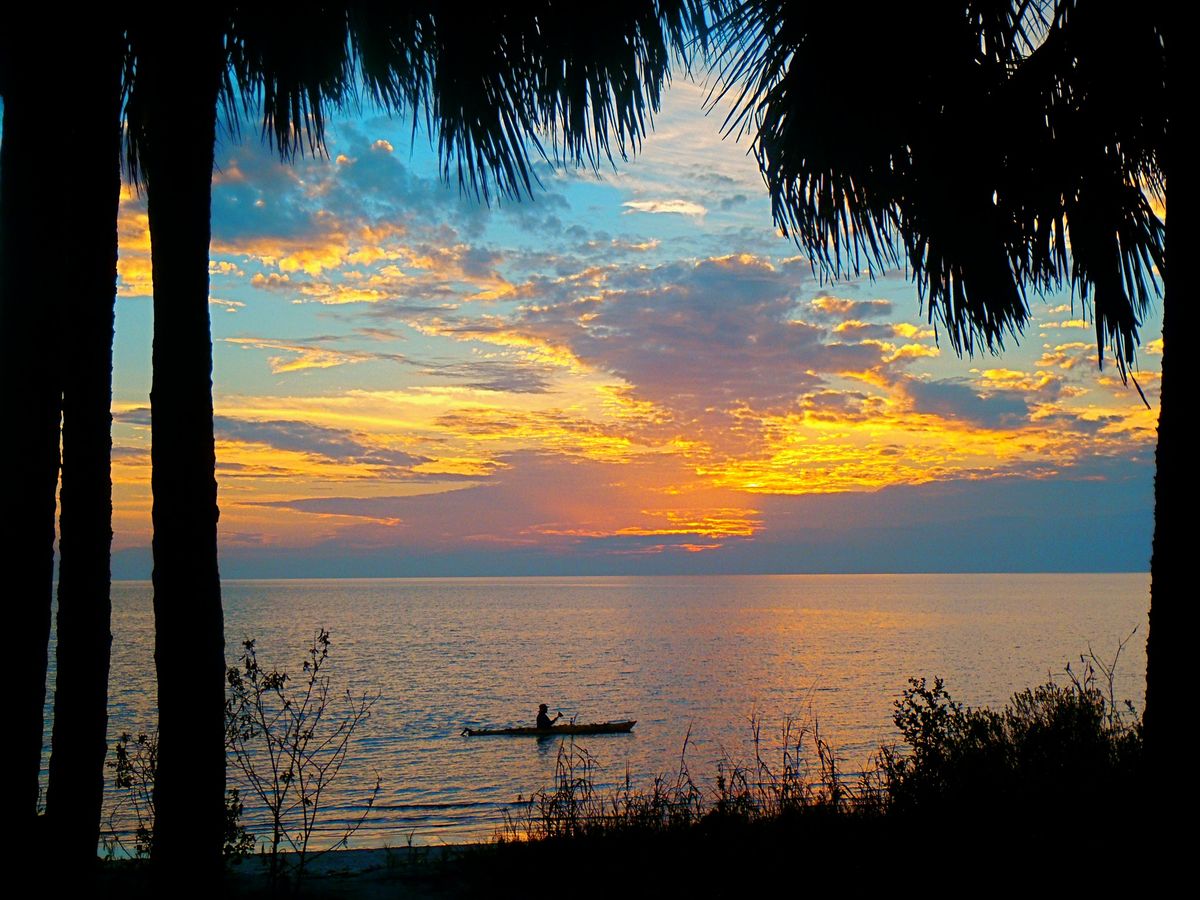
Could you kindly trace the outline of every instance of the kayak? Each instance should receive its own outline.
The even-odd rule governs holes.
[[[548,737],[560,735],[585,735],[627,733],[631,731],[637,720],[624,721],[600,723],[556,725],[550,728],[522,727],[515,727],[492,729],[478,729],[464,728],[462,732],[463,736],[525,736]]]

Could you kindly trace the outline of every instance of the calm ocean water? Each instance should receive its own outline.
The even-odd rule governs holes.
[[[1005,575],[619,577],[225,582],[227,662],[235,663],[244,637],[255,637],[262,661],[298,673],[307,644],[320,626],[331,631],[334,688],[381,695],[329,799],[329,827],[336,832],[380,776],[383,792],[351,846],[376,846],[485,840],[493,835],[509,803],[551,782],[559,744],[525,738],[467,738],[459,735],[465,725],[531,724],[539,701],[582,721],[638,719],[632,735],[580,738],[614,784],[629,772],[635,784],[676,768],[689,729],[688,764],[697,781],[710,782],[721,754],[747,757],[751,716],[758,716],[768,746],[786,719],[818,723],[849,770],[859,769],[880,744],[895,741],[890,708],[911,675],[943,676],[953,696],[972,705],[1001,704],[1015,691],[1057,676],[1091,646],[1101,659],[1110,659],[1120,639],[1139,629],[1119,661],[1117,696],[1142,704],[1149,575]],[[149,583],[115,583],[110,735],[153,728],[154,689],[151,593]],[[262,818],[247,804],[251,825]]]

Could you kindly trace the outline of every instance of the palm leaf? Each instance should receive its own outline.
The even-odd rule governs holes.
[[[932,7],[921,17],[902,7],[873,8],[867,16],[854,7],[756,0],[718,4],[715,103],[731,102],[725,132],[748,134],[771,195],[774,223],[803,249],[823,276],[837,279],[906,265],[930,314],[958,352],[997,351],[1029,322],[1027,295],[1070,286],[1095,319],[1099,358],[1110,348],[1123,376],[1134,358],[1140,324],[1156,292],[1163,267],[1163,228],[1145,194],[1162,197],[1166,120],[1164,32],[1153,15],[1130,22],[1091,5],[1061,0],[1055,5],[995,0]],[[1135,72],[1114,63],[1133,53]]]

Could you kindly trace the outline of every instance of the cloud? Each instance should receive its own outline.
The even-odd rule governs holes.
[[[218,415],[214,417],[214,433],[219,440],[265,444],[280,450],[314,454],[336,460],[371,465],[406,468],[430,461],[428,457],[366,444],[362,439],[349,430],[328,428],[294,420],[250,420]]]
[[[229,571],[240,576],[361,574],[386,575],[714,572],[1146,571],[1152,521],[1151,464],[1098,459],[1072,477],[1050,477],[1053,470],[1024,468],[990,480],[947,479],[923,485],[889,487],[880,491],[754,498],[754,503],[729,502],[715,491],[676,503],[630,503],[635,494],[631,479],[655,475],[655,463],[631,468],[532,454],[516,454],[492,482],[434,495],[300,498],[258,503],[259,514],[286,521],[310,537],[300,549],[230,546]],[[256,528],[238,526],[237,531],[254,535]]]
[[[460,387],[493,392],[542,393],[551,390],[551,370],[546,366],[530,362],[520,363],[502,359],[469,361],[454,360],[448,361],[416,360],[404,354],[371,349],[335,347],[331,345],[346,339],[331,335],[303,339],[280,341],[248,337],[233,337],[221,339],[225,343],[248,349],[272,352],[267,361],[271,374],[287,374],[313,369],[325,369],[368,362],[387,362],[403,365],[421,376],[455,381]],[[390,341],[399,339],[393,329],[355,329],[358,335],[380,341]]]
[[[500,360],[489,360],[472,362],[425,363],[420,370],[422,374],[438,378],[455,379],[462,387],[485,391],[535,394],[549,392],[552,388],[552,371],[550,367],[527,363],[519,363]]]
[[[151,411],[149,407],[143,406],[139,406],[126,409],[114,409],[113,414],[114,420],[123,424],[127,424],[136,426],[147,427],[151,426]]]
[[[671,199],[667,200],[650,200],[628,201],[622,204],[629,212],[640,212],[654,214],[674,214],[698,217],[704,216],[708,211],[705,207],[695,202],[679,199]]]
[[[893,313],[893,302],[883,299],[859,300],[841,298],[822,294],[809,303],[811,310],[808,315],[818,321],[827,321],[846,322],[871,318],[885,317]]]
[[[1095,436],[1106,430],[1124,423],[1125,417],[1115,414],[1095,414],[1087,415],[1078,413],[1062,411],[1056,411],[1037,418],[1038,425],[1042,427],[1056,427],[1083,435]]]
[[[889,323],[867,323],[856,320],[848,320],[837,324],[833,329],[834,333],[846,339],[869,340],[888,340],[896,336],[895,328]]]
[[[396,439],[355,429],[332,427],[298,419],[254,418],[240,415],[218,414],[214,416],[214,436],[218,443],[218,465],[223,477],[247,479],[283,479],[310,485],[315,482],[375,479],[437,482],[474,481],[491,470],[489,465],[477,466],[474,472],[455,472],[454,467],[431,455],[398,448]],[[140,466],[148,476],[149,457],[143,448],[118,445],[114,452],[128,466]],[[147,427],[150,423],[150,409],[143,407],[115,411],[114,417],[120,424]]]
[[[255,350],[276,351],[279,355],[270,355],[267,360],[272,374],[283,374],[311,369],[325,369],[371,361],[387,361],[404,364],[410,362],[404,354],[334,348],[327,345],[334,338],[299,340],[290,342],[246,337],[231,337],[222,339],[225,343]]]
[[[826,390],[805,395],[801,400],[801,406],[806,414],[816,419],[831,422],[862,422],[886,413],[886,403],[883,398],[870,395],[860,391],[840,391]]]
[[[1022,390],[1002,389],[981,393],[972,386],[959,380],[936,380],[924,381],[912,379],[904,383],[903,388],[916,412],[991,429],[1006,429],[1017,428],[1028,424],[1031,409]]]
[[[118,279],[117,292],[121,297],[142,296],[151,296],[153,292],[148,215],[144,199],[125,187],[121,194],[117,222],[119,253],[117,264]]]
[[[744,255],[644,267],[615,267],[587,271],[572,279],[534,281],[518,287],[518,294],[532,301],[505,320],[456,319],[433,326],[439,333],[511,346],[542,346],[551,357],[555,349],[566,363],[608,373],[627,383],[633,398],[652,402],[675,418],[675,428],[710,425],[729,428],[731,415],[744,408],[760,414],[794,409],[798,395],[821,384],[828,375],[862,372],[883,365],[896,348],[877,343],[834,339],[824,328],[794,319],[804,276],[794,267],[777,267],[761,259]]]
[[[734,502],[728,492],[703,491],[692,495],[648,494],[644,485],[684,476],[677,462],[649,457],[617,464],[531,452],[505,455],[495,476],[483,484],[428,496],[325,497],[262,502],[261,506],[283,508],[313,516],[345,517],[349,530],[370,530],[376,522],[401,523],[406,529],[405,541],[411,546],[443,549],[464,546],[543,546],[578,552],[610,552],[615,541],[618,553],[632,546],[702,543],[711,546],[752,536],[761,525],[752,506]]]
[[[214,181],[212,251],[226,258],[222,263],[248,273],[254,286],[321,303],[357,303],[442,295],[468,285],[477,293],[492,295],[505,289],[505,281],[496,271],[497,254],[475,240],[497,212],[461,197],[434,178],[418,176],[396,157],[387,138],[371,138],[357,128],[343,125],[331,131],[330,150],[335,160],[306,159],[286,167],[265,150],[249,144],[220,149],[221,171]],[[556,206],[553,199],[544,198],[543,210]],[[215,276],[233,275],[235,270],[218,269]]]
[[[1086,342],[1071,342],[1056,345],[1052,348],[1047,346],[1037,362],[1037,366],[1054,367],[1064,370],[1071,370],[1096,358],[1096,351],[1095,344]]]

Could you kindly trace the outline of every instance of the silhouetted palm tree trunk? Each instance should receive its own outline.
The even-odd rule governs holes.
[[[225,774],[223,620],[217,559],[217,509],[213,428],[211,340],[208,306],[208,260],[216,111],[223,61],[221,32],[211,13],[200,11],[166,22],[158,11],[136,42],[141,136],[139,159],[147,190],[154,293],[152,419],[154,598],[159,717],[159,740],[153,856],[157,865],[210,877],[220,872]]]
[[[75,104],[62,139],[47,135],[47,141],[65,148],[63,169],[57,177],[63,196],[58,210],[61,239],[56,243],[64,278],[61,314],[63,413],[60,555],[53,739],[46,809],[57,851],[68,865],[96,861],[107,745],[107,691],[111,642],[110,561],[111,539],[111,411],[112,357],[117,251],[117,215],[120,192],[121,31],[103,22],[89,22],[62,35],[63,47],[75,67],[70,92]]]
[[[1183,92],[1191,84],[1178,76],[1184,64],[1177,46],[1174,59],[1167,46],[1167,98],[1169,115],[1164,175],[1173,206],[1168,202],[1167,216],[1175,234],[1168,228],[1165,240],[1168,271],[1163,273],[1163,349],[1154,496],[1155,523],[1151,564],[1151,604],[1147,651],[1146,696],[1143,725],[1154,790],[1173,793],[1177,784],[1190,778],[1182,765],[1188,704],[1185,695],[1191,676],[1194,615],[1189,614],[1196,593],[1192,541],[1196,512],[1190,488],[1194,470],[1186,434],[1191,395],[1186,343],[1195,332],[1196,315],[1193,302],[1179,294],[1178,261],[1174,263],[1176,275],[1174,292],[1170,283],[1171,252],[1189,237],[1194,199],[1194,179],[1189,160],[1182,151]],[[1167,13],[1166,39],[1184,33],[1178,8]]]
[[[0,519],[0,568],[6,580],[5,626],[10,636],[6,681],[13,709],[16,777],[16,829],[29,835],[37,818],[54,561],[54,515],[59,463],[60,388],[56,360],[58,323],[53,301],[57,285],[43,263],[55,243],[55,221],[60,212],[46,202],[43,151],[55,119],[25,64],[33,61],[5,38],[0,49],[0,88],[4,96],[3,139],[0,154],[0,380],[6,387],[6,419],[13,426],[0,443],[0,463],[6,479],[6,508]]]

